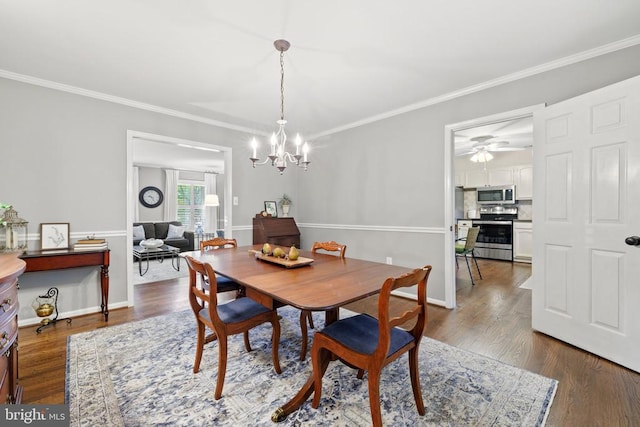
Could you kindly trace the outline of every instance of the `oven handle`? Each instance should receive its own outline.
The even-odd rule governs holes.
[[[472,223],[474,225],[512,225],[512,221],[489,221],[491,220],[484,221],[480,220],[480,221],[473,220]]]

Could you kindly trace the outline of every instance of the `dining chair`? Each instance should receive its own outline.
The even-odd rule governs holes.
[[[198,276],[201,284],[206,278],[210,284],[216,285],[216,276],[211,264],[203,263],[188,255],[184,259],[186,259],[190,275],[189,284],[190,288],[189,297],[190,304],[195,316],[197,325],[197,339],[195,360],[193,368],[194,374],[199,371],[204,345],[217,339],[219,350],[217,382],[214,397],[217,401],[221,396],[225,378],[228,354],[228,336],[243,333],[245,347],[248,352],[252,351],[249,339],[249,330],[257,326],[268,322],[272,324],[272,355],[275,372],[279,374],[282,372],[279,362],[278,350],[280,335],[280,325],[276,310],[269,309],[248,297],[241,297],[221,305],[217,305],[217,294],[213,292],[207,292],[198,286]],[[212,330],[212,334],[205,336],[206,327]]]
[[[300,323],[302,339],[302,344],[300,356],[300,361],[304,361],[306,356],[308,343],[308,335],[307,322],[310,328],[314,329],[312,314],[312,312],[307,310],[301,310]],[[326,242],[314,242],[312,246],[312,253],[315,254],[319,251],[330,252],[338,252],[341,259],[345,259],[346,245],[338,243],[334,241],[328,241]]]
[[[468,256],[470,254],[474,262],[479,276],[482,280],[482,276],[475,255],[474,251],[476,243],[480,228],[478,227],[469,227],[466,238],[458,239],[455,247],[456,255],[456,266],[458,265],[457,260],[458,256],[464,256],[467,265],[473,287],[475,283],[473,276],[469,263]]]
[[[237,247],[237,243],[236,239],[229,239],[218,237],[212,239],[200,241],[200,250],[203,251],[221,249],[226,248]],[[241,290],[240,285],[234,281],[224,276],[216,275],[217,289],[217,293],[235,291],[237,297]]]
[[[419,346],[427,320],[426,294],[428,277],[433,267],[428,265],[398,277],[386,279],[382,286],[378,302],[378,319],[366,314],[361,314],[336,321],[328,325],[321,331],[316,332],[311,352],[314,382],[314,395],[312,407],[318,409],[322,391],[322,378],[331,360],[337,359],[349,366],[359,369],[358,378],[362,379],[364,370],[368,372],[368,386],[370,410],[374,427],[382,425],[379,385],[382,369],[408,351],[408,357],[411,383],[418,413],[424,416],[425,410],[422,398],[418,367]],[[389,306],[391,292],[399,288],[409,287],[417,285],[417,300],[415,306],[396,317],[390,317]],[[409,321],[414,322],[412,329],[402,329],[397,326],[406,325]]]

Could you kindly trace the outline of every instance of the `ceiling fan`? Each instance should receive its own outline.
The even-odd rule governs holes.
[[[470,138],[470,141],[474,142],[472,146],[470,151],[464,154],[469,154],[476,153],[480,151],[490,151],[494,152],[509,151],[520,151],[525,150],[525,147],[511,146],[509,141],[505,140],[498,140],[496,136],[490,135],[483,135]]]
[[[474,162],[487,162],[494,158],[491,152],[516,151],[520,151],[526,149],[523,147],[511,146],[508,140],[498,140],[496,136],[492,135],[481,135],[469,139],[469,141],[473,143],[468,151],[458,154],[461,156],[472,154],[470,160]]]

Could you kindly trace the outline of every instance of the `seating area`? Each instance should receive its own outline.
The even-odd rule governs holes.
[[[465,238],[457,239],[455,248],[456,256],[456,267],[458,267],[458,257],[464,257],[471,280],[472,286],[475,286],[475,282],[469,262],[468,255],[471,255],[473,262],[474,262],[480,279],[482,279],[482,275],[479,268],[474,252],[479,232],[479,227],[471,227],[468,232]]]
[[[163,240],[165,244],[178,248],[180,252],[193,251],[195,248],[195,239],[194,232],[190,231],[186,231],[184,227],[180,221],[171,221],[167,222],[137,222],[133,223],[133,246],[139,245],[142,240],[153,239],[159,239]]]
[[[279,362],[278,352],[280,337],[280,325],[276,309],[269,309],[249,298],[239,298],[225,304],[217,305],[217,292],[207,292],[207,288],[216,286],[216,275],[210,264],[200,262],[190,256],[185,256],[190,271],[189,292],[189,300],[196,319],[197,327],[197,337],[196,354],[193,369],[194,374],[199,371],[204,345],[209,342],[217,340],[219,357],[217,366],[218,372],[214,397],[217,401],[222,396],[228,356],[227,351],[227,336],[243,333],[246,351],[251,352],[248,330],[265,323],[271,323],[273,328],[272,341],[272,353],[274,369],[279,375],[282,371]],[[206,328],[213,330],[212,334],[205,336]]]
[[[426,295],[428,277],[431,271],[432,266],[426,266],[396,278],[389,278],[384,281],[379,297],[377,319],[367,314],[363,314],[336,321],[315,334],[312,349],[312,359],[314,382],[313,408],[318,408],[322,394],[322,378],[331,360],[337,359],[350,366],[358,369],[357,378],[362,379],[367,370],[369,400],[373,426],[382,426],[379,383],[382,369],[408,351],[411,384],[418,413],[424,415],[425,411],[420,384],[420,373],[418,369],[418,351],[427,318]],[[405,311],[398,317],[391,317],[389,311],[389,301],[392,290],[415,285],[418,289],[418,298],[413,309]],[[413,321],[413,328],[406,330],[398,327]]]

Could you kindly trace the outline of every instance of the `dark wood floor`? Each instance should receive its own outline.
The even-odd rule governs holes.
[[[435,306],[429,306],[429,321],[425,335],[464,349],[469,350],[536,373],[559,380],[559,386],[547,422],[548,426],[640,426],[640,374],[636,373],[542,334],[531,330],[531,291],[518,288],[530,275],[530,267],[525,264],[479,260],[484,279],[472,287],[464,264],[458,272],[457,309],[450,310]],[[99,314],[74,318],[72,324],[60,323],[36,335],[34,327],[21,328],[19,354],[20,382],[24,387],[23,403],[64,404],[66,345],[67,335],[106,327]],[[110,311],[109,325],[128,322],[188,308],[185,278],[157,283],[136,286],[136,307]],[[374,314],[376,310],[376,298],[371,298],[348,306],[350,310]],[[397,297],[392,308],[398,310],[409,302]]]

